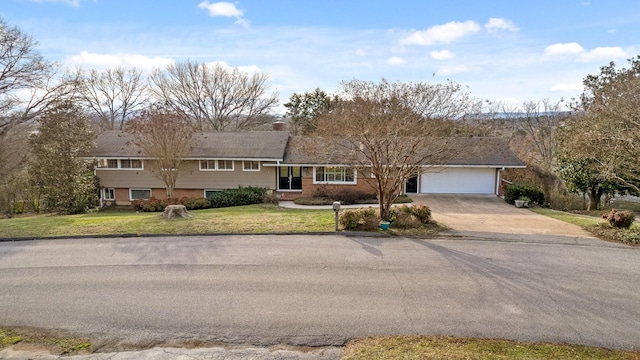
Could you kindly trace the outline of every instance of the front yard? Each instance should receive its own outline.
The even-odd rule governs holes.
[[[275,205],[265,204],[252,205],[189,211],[194,216],[189,219],[164,220],[159,213],[136,212],[131,209],[108,210],[84,214],[59,216],[48,214],[5,219],[0,219],[0,238],[30,238],[76,236],[117,235],[170,234],[194,234],[247,233],[297,233],[330,232],[335,230],[334,214],[333,210],[301,209],[281,208]],[[428,236],[436,234],[444,228],[435,223],[413,229],[391,229],[384,234],[406,236]]]

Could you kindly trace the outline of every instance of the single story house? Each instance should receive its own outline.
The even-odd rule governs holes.
[[[243,186],[265,187],[277,192],[282,198],[291,199],[300,196],[312,196],[323,185],[339,186],[361,191],[371,192],[368,182],[371,176],[366,168],[356,170],[353,164],[328,162],[316,152],[305,148],[305,137],[293,137],[284,131],[255,131],[251,132],[204,132],[196,134],[188,157],[183,159],[174,191],[174,197],[205,197],[212,192]],[[503,169],[524,167],[523,163],[511,152],[505,140],[493,138],[455,138],[450,140],[459,155],[439,164],[425,164],[421,173],[410,179],[400,191],[407,193],[440,193],[497,194]],[[105,131],[97,137],[97,145],[87,157],[96,160],[95,173],[101,183],[101,202],[125,205],[136,199],[166,198],[165,184],[156,177],[152,159],[138,148],[129,134],[119,131]]]

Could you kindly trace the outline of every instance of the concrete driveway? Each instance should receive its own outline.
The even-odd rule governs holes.
[[[577,240],[588,241],[595,239],[592,235],[578,226],[570,224],[531,212],[527,209],[519,208],[508,204],[502,199],[492,195],[426,194],[428,195],[411,195],[415,202],[427,205],[432,209],[432,213],[435,220],[445,225],[451,229],[448,233],[466,236],[478,236],[483,233],[496,237],[505,238],[505,234],[523,241],[523,236],[535,235],[530,239],[540,238],[536,235],[548,235],[544,238],[555,237],[557,241],[563,241],[576,242]]]

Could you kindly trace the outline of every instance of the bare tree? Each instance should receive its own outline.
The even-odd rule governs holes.
[[[443,133],[441,127],[448,124],[441,119],[461,119],[475,102],[458,84],[451,82],[444,84],[410,83],[390,83],[383,79],[380,83],[354,80],[342,83],[341,102],[337,108],[318,119],[316,144],[325,148],[339,149],[331,155],[339,163],[352,163],[362,172],[370,172],[368,183],[374,188],[379,201],[381,218],[388,219],[390,207],[407,179],[422,173],[424,164],[439,164],[453,156],[445,141],[439,135]]]
[[[91,70],[87,74],[83,74],[81,80],[81,98],[86,106],[94,112],[98,117],[100,121],[100,127],[105,130],[123,129],[126,120],[138,109],[142,107],[147,100],[145,96],[147,87],[146,83],[141,71],[135,68],[127,68],[118,67],[99,72],[95,70]]]
[[[145,111],[139,116],[127,123],[126,130],[133,135],[135,144],[142,150],[143,154],[151,159],[150,165],[155,176],[165,183],[168,198],[173,198],[173,193],[179,173],[181,161],[189,155],[191,148],[191,142],[196,130],[186,114],[158,106],[154,106]]]
[[[189,115],[196,123],[197,127],[201,130],[209,129],[219,131],[227,131],[248,130],[263,124],[269,119],[266,115],[278,102],[278,94],[274,92],[269,94],[267,92],[270,86],[267,74],[259,73],[249,74],[241,71],[237,68],[229,69],[220,64],[209,64],[187,61],[187,62],[169,65],[165,70],[156,69],[151,76],[152,91],[159,101],[167,103],[173,108]]]
[[[36,49],[37,42],[30,36],[24,33],[16,27],[10,27],[4,20],[0,18],[0,136],[5,135],[9,127],[25,121],[25,116],[9,116],[17,110],[24,107],[24,101],[18,92],[28,90],[43,88],[45,84],[48,84],[54,71],[54,65],[44,59]]]

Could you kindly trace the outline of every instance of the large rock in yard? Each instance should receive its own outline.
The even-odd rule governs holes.
[[[165,209],[163,214],[163,218],[169,220],[174,218],[175,217],[186,218],[190,218],[191,216],[184,205],[168,205]]]

